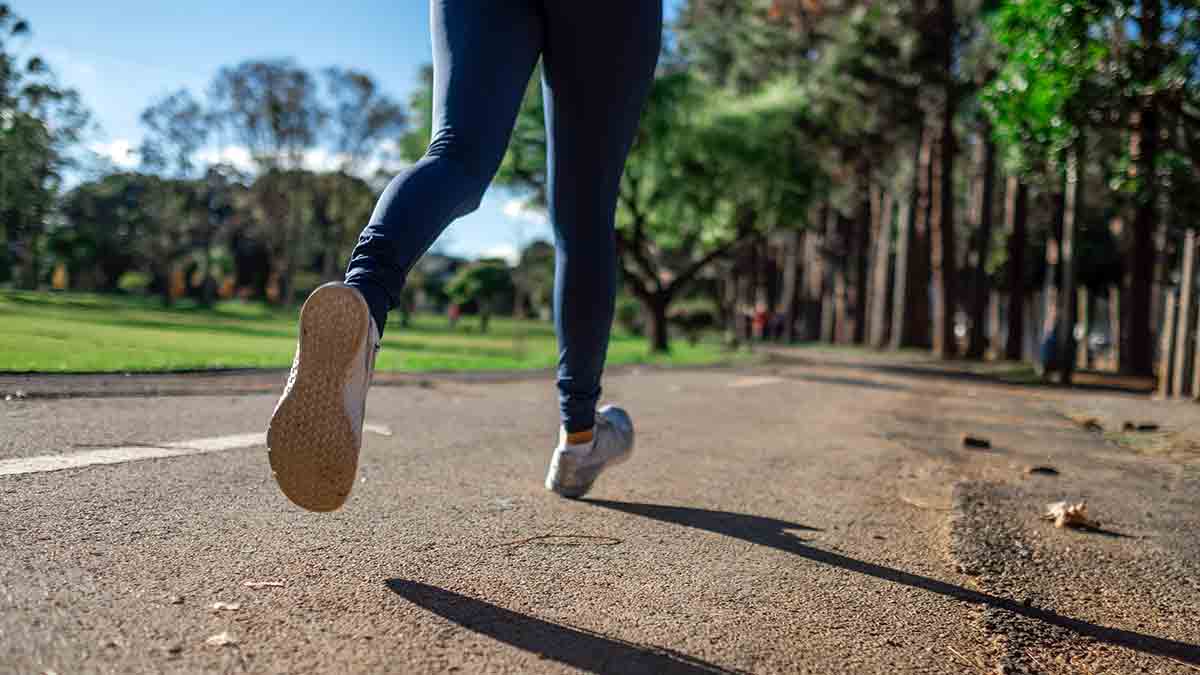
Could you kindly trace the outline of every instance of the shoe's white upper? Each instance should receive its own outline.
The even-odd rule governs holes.
[[[380,346],[380,337],[374,318],[368,317],[369,327],[366,339],[355,354],[350,375],[347,379],[344,389],[344,404],[356,435],[356,441],[361,447],[367,393],[371,383],[376,359]]]
[[[586,493],[601,472],[607,468],[625,461],[632,453],[634,442],[633,425],[628,415],[623,409],[613,406],[607,406],[597,411],[593,440],[589,443],[572,445],[566,443],[566,433],[564,429],[560,434],[560,442],[553,455],[546,481],[546,488],[565,496],[578,497]]]

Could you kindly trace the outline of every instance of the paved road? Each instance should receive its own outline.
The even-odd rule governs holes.
[[[553,391],[542,378],[496,384],[449,380],[375,388],[370,397],[362,476],[348,507],[332,515],[308,514],[292,506],[275,490],[258,440],[275,397],[242,387],[211,395],[18,399],[0,405],[0,672],[505,672],[726,673],[1194,672],[1200,668],[1200,465],[1193,454],[1136,452],[1063,416],[1088,407],[1145,417],[1162,408],[1119,395],[1020,389],[845,355],[744,370],[628,371],[610,378],[606,398],[628,405],[639,431],[635,459],[605,476],[585,502],[557,499],[540,488],[556,430]],[[1063,531],[1037,520],[1042,504],[1067,497],[1087,499],[1102,532]],[[1175,407],[1163,437],[1195,417]],[[991,449],[963,448],[965,432],[988,437]],[[1024,474],[1035,463],[1056,467],[1058,476]],[[46,472],[65,456],[75,468]]]

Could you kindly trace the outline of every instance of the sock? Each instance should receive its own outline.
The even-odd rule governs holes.
[[[594,427],[583,431],[575,432],[570,432],[566,434],[566,444],[571,445],[579,445],[591,443],[594,438]]]

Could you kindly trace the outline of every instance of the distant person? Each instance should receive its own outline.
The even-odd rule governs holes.
[[[608,2],[560,2],[556,0],[432,0],[431,7],[434,76],[433,135],[425,157],[390,182],[353,251],[344,281],[322,285],[305,301],[300,318],[298,347],[291,374],[270,422],[267,439],[271,467],[283,492],[298,505],[317,511],[335,510],[346,501],[355,480],[367,392],[388,311],[397,304],[409,270],[453,220],[476,209],[504,154],[528,80],[541,57],[548,147],[546,189],[556,240],[554,318],[560,349],[557,379],[562,424],[545,487],[567,497],[583,496],[603,469],[628,458],[633,449],[633,424],[623,409],[609,406],[597,410],[617,286],[614,212],[620,178],[654,74],[661,40],[662,6],[658,0],[612,0]]]

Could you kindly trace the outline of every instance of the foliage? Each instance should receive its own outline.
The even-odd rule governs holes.
[[[514,288],[511,271],[502,260],[489,260],[485,259],[465,266],[459,270],[447,285],[446,292],[454,303],[462,305],[474,303],[478,306],[482,319],[481,330],[486,332],[490,316],[496,312],[502,302],[511,296]]]
[[[59,86],[46,63],[37,56],[20,58],[14,46],[29,35],[31,27],[6,4],[0,2],[0,229],[0,282],[17,275],[14,268],[21,267],[24,285],[36,286],[41,276],[40,260],[41,238],[66,172],[73,163],[71,151],[89,124],[89,114],[75,91]]]

